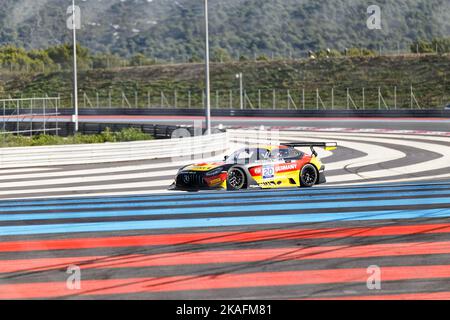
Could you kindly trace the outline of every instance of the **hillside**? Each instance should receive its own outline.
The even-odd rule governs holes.
[[[210,22],[212,49],[223,48],[234,57],[239,55],[272,54],[286,57],[303,55],[306,50],[316,50],[330,47],[341,51],[346,47],[365,47],[378,50],[380,46],[385,50],[409,50],[410,43],[420,39],[430,39],[434,37],[446,37],[450,35],[450,2],[446,0],[403,0],[389,1],[383,0],[371,1],[370,4],[378,4],[382,10],[382,30],[369,30],[366,25],[368,3],[364,0],[230,0],[224,1],[210,0]],[[108,52],[127,56],[139,53],[167,60],[173,59],[180,61],[203,56],[203,1],[193,0],[87,0],[78,2],[82,10],[83,27],[79,34],[80,43],[95,52]],[[0,44],[13,44],[31,48],[44,48],[70,41],[70,33],[66,28],[66,9],[70,1],[62,0],[0,0]]]
[[[213,105],[228,109],[230,103],[236,108],[239,102],[239,83],[235,77],[238,72],[244,73],[244,85],[250,102],[246,101],[248,107],[252,104],[257,108],[260,94],[263,108],[273,108],[273,90],[276,90],[276,107],[287,107],[287,89],[292,96],[291,107],[295,103],[298,108],[302,107],[302,90],[305,89],[305,108],[317,108],[317,88],[325,106],[329,108],[331,104],[331,91],[334,87],[335,103],[336,108],[346,108],[346,91],[348,87],[353,99],[358,106],[362,106],[362,89],[365,89],[365,107],[370,108],[378,108],[378,87],[389,106],[393,107],[396,86],[398,107],[409,108],[411,84],[421,108],[439,108],[450,102],[450,56],[423,55],[425,56],[331,58],[333,59],[245,62],[215,63],[211,66]],[[204,84],[204,66],[200,64],[177,64],[173,65],[159,65],[109,70],[80,71],[79,80],[80,91],[85,92],[92,106],[96,106],[98,97],[99,106],[108,106],[110,92],[112,106],[127,106],[152,107],[161,106],[161,92],[163,92],[162,104],[180,107],[201,107]],[[71,82],[71,72],[55,72],[47,74],[3,74],[0,78],[0,95],[25,96],[62,95],[64,106],[70,106]],[[80,104],[89,106],[89,102],[84,100],[81,94]],[[124,101],[122,91],[128,101]],[[233,100],[230,102],[230,89]]]

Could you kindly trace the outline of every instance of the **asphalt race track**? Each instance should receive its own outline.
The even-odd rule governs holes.
[[[325,128],[296,128],[283,126],[280,138],[282,142],[301,140],[337,141],[340,147],[336,152],[321,152],[328,174],[328,184],[316,188],[272,191],[173,193],[165,190],[181,163],[169,163],[164,160],[23,169],[0,169],[0,284],[0,298],[128,299],[319,299],[334,298],[357,299],[450,299],[450,137],[442,122],[430,131],[406,131],[409,127],[381,130]],[[81,267],[81,289],[71,291],[67,286],[67,268],[74,265]],[[381,290],[370,290],[366,284],[374,265],[381,271]]]
[[[285,128],[280,133],[280,142],[321,140],[326,141],[337,141],[340,147],[335,153],[330,153],[318,151],[327,167],[328,186],[357,185],[375,183],[430,181],[450,179],[450,132],[419,132],[415,134],[407,134],[403,131],[395,132],[387,130],[372,132],[365,130],[346,130],[334,129],[330,132],[320,129],[308,128],[304,131],[294,128]],[[0,169],[0,199],[14,199],[60,197],[112,196],[166,193],[180,167],[194,161],[174,162],[169,159],[154,160],[66,166],[54,166],[35,168]],[[214,160],[221,160],[223,156],[218,156]],[[230,150],[237,148],[230,146]]]
[[[450,278],[450,181],[427,184],[398,184],[366,187],[324,188],[301,190],[215,194],[195,194],[66,200],[43,200],[28,202],[3,202],[0,206],[1,235],[0,252],[0,298],[62,298],[87,299],[96,298],[119,299],[129,298],[148,299],[248,299],[357,298],[450,298],[449,282]],[[81,290],[69,290],[66,286],[66,269],[70,264],[81,267]],[[376,265],[381,268],[381,290],[368,290],[366,283],[368,278],[367,267]]]

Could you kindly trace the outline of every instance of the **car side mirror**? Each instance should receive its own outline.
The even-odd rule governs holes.
[[[226,156],[224,157],[224,161],[228,160],[228,158],[230,157]]]

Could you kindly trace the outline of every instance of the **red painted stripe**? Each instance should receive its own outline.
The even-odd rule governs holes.
[[[436,292],[432,293],[412,293],[392,295],[383,295],[361,296],[355,296],[339,297],[331,298],[303,299],[306,300],[450,300],[450,292]]]
[[[435,234],[450,233],[450,224],[431,224],[427,225],[401,226],[369,227],[341,228],[311,229],[275,230],[248,232],[226,232],[194,233],[182,234],[115,237],[95,238],[62,239],[58,240],[40,240],[26,241],[0,242],[0,252],[22,252],[42,250],[46,251],[53,250],[83,249],[117,247],[158,246],[170,245],[193,244],[234,243],[239,242],[244,243],[262,241],[297,239],[315,239],[330,238],[353,237],[366,237],[421,234]]]
[[[368,276],[366,269],[333,269],[329,270],[294,271],[286,272],[211,275],[199,276],[181,276],[154,278],[143,278],[96,280],[87,280],[81,281],[81,290],[68,290],[65,282],[32,283],[0,285],[0,299],[19,299],[60,297],[74,295],[80,296],[93,295],[104,295],[138,293],[167,292],[180,291],[209,290],[230,288],[261,287],[302,285],[345,283],[359,283],[365,287]],[[394,281],[420,279],[450,278],[450,265],[437,265],[430,266],[382,267],[382,281]]]
[[[45,270],[62,269],[66,268],[70,265],[77,265],[84,269],[136,268],[162,266],[194,265],[224,263],[244,263],[268,261],[295,261],[293,260],[353,258],[419,255],[444,254],[450,253],[450,242],[437,242],[435,243],[410,243],[388,244],[364,245],[351,247],[345,246],[301,247],[266,249],[234,250],[220,251],[189,252],[170,253],[147,255],[100,256],[56,258],[13,260],[2,260],[0,267],[0,273],[25,272],[33,272]]]

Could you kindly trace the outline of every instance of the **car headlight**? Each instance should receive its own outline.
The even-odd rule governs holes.
[[[213,170],[207,173],[206,174],[207,177],[211,177],[219,175],[222,173],[223,169],[224,168],[220,167],[218,168]]]

